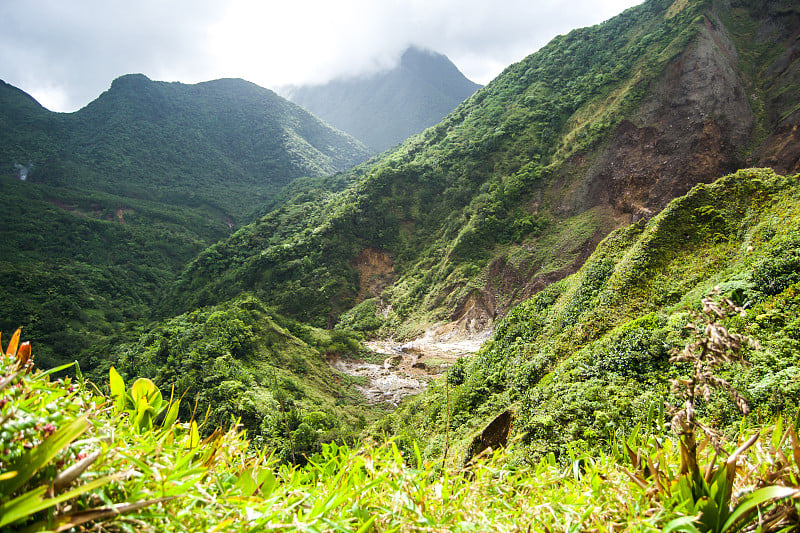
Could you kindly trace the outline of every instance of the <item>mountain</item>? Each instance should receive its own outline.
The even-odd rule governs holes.
[[[190,85],[152,81],[139,73],[115,79],[109,90],[81,110],[67,114],[50,113],[21,91],[6,84],[0,85],[0,123],[3,127],[0,165],[10,173],[15,164],[29,166],[28,180],[52,186],[71,187],[175,204],[208,207],[220,211],[219,216],[242,224],[254,209],[262,207],[282,187],[298,176],[321,176],[343,170],[367,158],[365,148],[356,141],[320,122],[306,111],[266,89],[239,79],[225,79]]]
[[[795,408],[800,398],[796,360],[800,346],[800,174],[781,176],[768,169],[744,169],[710,184],[699,184],[649,220],[644,218],[609,235],[598,246],[578,272],[547,287],[519,305],[498,323],[492,339],[473,357],[460,359],[449,373],[449,391],[442,380],[424,394],[408,402],[376,431],[398,435],[403,440],[430,443],[432,454],[446,431],[441,406],[451,405],[449,433],[455,456],[467,459],[487,446],[496,446],[500,440],[481,439],[484,427],[505,413],[505,439],[511,424],[531,455],[561,454],[570,443],[581,440],[591,442],[634,433],[637,424],[645,431],[661,431],[665,419],[664,402],[677,405],[669,380],[688,374],[688,365],[671,363],[669,358],[693,339],[689,333],[702,299],[718,288],[717,303],[723,297],[746,309],[728,319],[713,316],[732,333],[749,336],[759,343],[757,350],[743,343],[747,365],[724,365],[714,373],[728,382],[762,418]],[[706,399],[698,416],[709,417],[714,427],[730,432],[739,426],[740,417],[724,387]]]
[[[0,363],[0,402],[9,429],[1,434],[0,526],[55,529],[114,520],[165,531],[276,527],[324,530],[413,529],[476,530],[796,531],[800,446],[796,434],[800,369],[800,6],[785,0],[649,0],[598,26],[573,31],[508,69],[435,126],[370,161],[331,176],[296,178],[274,198],[275,209],[197,254],[173,285],[174,265],[220,223],[209,210],[37,183],[35,165],[17,161],[13,177],[1,177],[0,297],[11,316],[20,313],[70,357],[77,351],[109,380],[108,395],[79,378],[54,379],[30,366],[31,348],[14,334]],[[461,358],[423,392],[368,428],[351,448],[351,437],[375,414],[355,392],[365,375],[347,376],[330,367],[331,359],[373,356],[357,342],[369,335],[407,339],[426,331],[437,337],[492,334],[475,355]],[[19,127],[44,153],[61,141],[60,130],[38,128],[52,117],[16,92]],[[151,324],[140,320],[157,305],[164,318]],[[392,373],[390,357],[375,372],[381,379]]]
[[[325,84],[287,87],[281,91],[291,100],[307,109],[330,124],[360,140],[377,152],[381,152],[437,123],[460,103],[481,87],[467,79],[445,55],[411,46],[402,55],[398,65],[391,69],[369,75],[336,79]]]
[[[148,317],[162,292],[193,256],[270,206],[281,188],[300,176],[325,176],[365,159],[367,151],[359,142],[319,121],[303,109],[262,88],[242,80],[219,80],[193,85],[152,81],[141,75],[127,75],[114,81],[110,89],[83,109],[69,114],[51,113],[19,89],[0,82],[0,141],[1,225],[0,296],[5,304],[0,312],[0,329],[8,331],[24,325],[28,337],[39,344],[40,364],[49,365],[77,359],[90,368],[104,361],[105,345],[131,329],[123,324]]]
[[[791,2],[731,3],[650,0],[600,25],[570,32],[513,66],[460,105],[439,124],[372,161],[345,173],[354,184],[338,193],[299,193],[295,200],[210,248],[191,263],[163,304],[173,312],[222,301],[250,289],[284,314],[322,326],[333,326],[346,310],[363,317],[366,308],[374,310],[367,329],[373,334],[410,338],[432,328],[437,336],[483,334],[513,306],[577,270],[603,238],[613,230],[653,216],[692,187],[743,167],[765,165],[787,174],[799,171],[797,88],[800,14]]]

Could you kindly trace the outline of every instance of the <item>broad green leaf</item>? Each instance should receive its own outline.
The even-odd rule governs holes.
[[[125,385],[123,379],[113,366],[109,370],[109,383],[111,396],[114,400],[115,413],[120,413],[125,409]]]
[[[24,517],[31,515],[37,511],[47,490],[47,486],[39,486],[32,490],[24,493],[10,501],[0,507],[0,527],[10,524]]]
[[[274,475],[271,469],[267,468],[263,468],[261,472],[258,475],[258,482],[260,486],[260,492],[264,498],[269,497],[277,486],[277,480]]]
[[[721,531],[726,531],[740,520],[746,519],[748,515],[757,509],[759,505],[768,501],[800,496],[800,490],[791,487],[775,486],[769,486],[756,491],[741,500],[736,507],[723,526]]]
[[[160,408],[163,401],[160,391],[150,379],[144,378],[138,378],[131,387],[131,394],[136,402],[139,398],[143,398],[146,400],[147,404],[152,406],[156,409]]]
[[[278,481],[275,476],[270,469],[263,470],[268,474],[261,480],[261,494],[265,499],[272,495],[273,492],[278,485]]]
[[[248,496],[252,495],[255,491],[257,486],[253,475],[253,467],[248,467],[242,471],[234,485],[234,487],[240,490],[244,494]]]
[[[0,507],[0,527],[13,523],[21,519],[65,501],[100,487],[115,479],[114,475],[97,479],[51,498],[44,499],[43,496],[46,494],[47,486],[40,486],[19,496]]]
[[[727,509],[721,509],[713,498],[708,498],[704,497],[700,501],[698,506],[700,511],[700,515],[698,522],[702,523],[707,531],[719,531],[719,528],[723,521],[724,517],[727,513]]]

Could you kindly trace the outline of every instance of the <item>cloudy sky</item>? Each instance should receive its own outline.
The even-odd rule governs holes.
[[[642,0],[186,0],[1,0],[0,5],[0,79],[23,89],[53,111],[72,111],[81,108],[107,89],[114,78],[127,73],[142,73],[155,80],[192,83],[225,77],[241,77],[270,89],[289,84],[320,83],[337,76],[359,74],[390,66],[411,43],[445,54],[473,81],[485,84],[510,64],[537,50],[556,35],[604,21]]]

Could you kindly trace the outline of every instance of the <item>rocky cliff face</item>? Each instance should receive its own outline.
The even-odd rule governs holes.
[[[449,302],[451,320],[467,335],[489,328],[514,305],[532,296],[549,284],[577,271],[604,236],[614,229],[643,217],[648,218],[699,183],[708,183],[736,169],[753,166],[770,167],[783,174],[800,173],[800,107],[796,96],[800,81],[800,9],[779,7],[780,2],[768,2],[759,7],[722,1],[705,16],[695,37],[650,85],[646,96],[632,113],[624,119],[594,153],[574,156],[553,185],[551,194],[560,202],[555,211],[565,218],[591,216],[596,223],[595,230],[581,238],[565,240],[555,254],[565,259],[560,269],[545,268],[533,255],[514,262],[504,253],[489,265],[484,286]]]
[[[780,10],[774,7],[768,11],[771,17],[760,26],[755,38],[763,43],[782,42],[789,43],[781,54],[764,69],[760,77],[764,82],[763,99],[767,107],[766,130],[770,133],[748,160],[748,165],[772,167],[779,173],[790,174],[800,172],[800,107],[798,103],[797,90],[800,85],[800,8]]]
[[[588,196],[584,201],[590,205],[610,204],[616,211],[638,217],[649,216],[662,208],[672,199],[685,193],[695,184],[710,181],[743,165],[741,151],[748,143],[753,130],[755,120],[746,91],[743,76],[737,67],[738,53],[726,29],[719,19],[707,17],[696,39],[680,57],[670,63],[634,116],[620,124],[610,142],[587,173]]]

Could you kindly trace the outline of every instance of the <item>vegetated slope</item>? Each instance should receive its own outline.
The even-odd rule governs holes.
[[[107,394],[83,380],[50,380],[48,374],[30,365],[30,344],[18,345],[14,339],[0,361],[0,399],[5,424],[0,436],[0,469],[6,473],[0,485],[0,526],[11,531],[73,529],[110,530],[133,524],[136,530],[244,532],[266,530],[336,532],[348,531],[431,530],[455,532],[494,531],[642,531],[707,529],[710,520],[732,522],[738,530],[787,531],[799,527],[796,513],[798,449],[791,418],[771,419],[742,429],[742,436],[762,437],[756,445],[736,450],[737,443],[727,443],[719,455],[709,445],[697,453],[697,467],[710,473],[711,482],[692,484],[691,473],[679,474],[686,455],[667,432],[640,430],[613,442],[610,448],[571,446],[563,462],[551,456],[533,463],[511,462],[507,449],[484,455],[465,468],[423,459],[417,447],[402,453],[393,439],[379,445],[364,443],[356,447],[327,444],[303,466],[280,464],[277,456],[258,449],[259,441],[236,429],[216,430],[202,440],[200,432],[208,427],[200,417],[184,422],[174,417],[187,400],[155,392],[149,379],[126,382],[113,372]],[[737,468],[728,477],[723,467],[736,456]],[[760,487],[754,491],[731,491],[731,486]]]
[[[365,148],[355,140],[327,126],[301,108],[265,89],[243,80],[225,79],[190,85],[152,81],[138,73],[116,79],[109,90],[81,110],[67,114],[50,113],[28,96],[7,84],[0,86],[2,138],[0,164],[11,175],[15,164],[30,167],[26,179],[53,186],[73,187],[180,205],[211,207],[238,224],[246,221],[250,212],[271,200],[272,195],[295,177],[324,175],[348,168],[366,158]]]
[[[378,431],[394,430],[405,438],[427,443],[426,453],[441,454],[448,420],[453,457],[463,461],[488,446],[503,445],[510,436],[519,435],[531,454],[558,453],[573,441],[604,442],[629,432],[637,424],[665,424],[664,401],[679,405],[670,395],[669,379],[686,376],[693,370],[687,365],[669,363],[670,351],[683,348],[690,339],[686,325],[693,320],[688,310],[700,308],[700,300],[719,285],[722,295],[747,308],[745,314],[726,320],[727,328],[757,340],[762,348],[746,350],[747,366],[723,368],[723,374],[744,396],[761,418],[777,412],[794,413],[800,404],[798,359],[800,344],[800,175],[782,177],[767,169],[745,169],[709,185],[699,184],[656,216],[616,231],[604,239],[578,272],[550,286],[516,307],[498,324],[493,337],[473,358],[461,359],[448,373],[449,391],[444,381],[403,405]],[[729,429],[738,424],[738,415],[728,394],[720,391],[698,408],[697,416],[713,427]],[[485,425],[503,413],[494,429],[483,432]]]
[[[699,182],[709,182],[738,167],[764,162],[783,172],[798,171],[797,85],[799,9],[790,2],[726,3],[651,0],[597,26],[573,31],[509,68],[438,124],[382,156],[347,173],[357,183],[337,194],[301,193],[296,200],[207,250],[191,264],[166,302],[173,312],[223,300],[250,289],[284,313],[321,326],[336,324],[342,311],[358,304],[352,315],[368,318],[364,325],[348,316],[348,324],[366,331],[411,336],[440,321],[438,333],[467,335],[486,330],[513,305],[578,269],[600,240],[614,229],[652,215]]]
[[[482,86],[467,79],[446,56],[427,50],[411,47],[403,53],[397,66],[389,70],[370,75],[337,79],[324,84],[288,87],[281,91],[291,100],[304,107],[330,124],[360,140],[377,152],[383,151],[437,123],[448,113]]]
[[[78,359],[85,371],[107,358],[109,346],[130,333],[125,324],[149,316],[161,293],[190,258],[206,247],[213,236],[220,238],[228,232],[227,226],[200,210],[94,192],[55,188],[0,176],[0,225],[3,229],[0,241],[0,328],[9,332],[23,325],[26,337],[36,342],[38,364],[45,368]]]
[[[132,377],[148,377],[162,390],[173,390],[190,400],[183,403],[182,419],[190,419],[194,409],[196,418],[207,419],[205,426],[207,433],[240,423],[259,448],[265,446],[283,460],[298,463],[318,452],[322,443],[352,439],[379,411],[366,406],[360,394],[355,391],[351,378],[332,369],[325,359],[327,352],[340,352],[357,347],[357,342],[346,335],[318,330],[276,316],[254,297],[245,295],[222,305],[194,311],[165,321],[144,332],[136,342],[116,347],[114,358],[122,372]]]
[[[27,337],[38,344],[41,365],[79,359],[86,370],[103,360],[108,344],[125,331],[124,323],[149,317],[157,298],[191,258],[274,201],[277,191],[296,177],[328,174],[362,160],[367,152],[360,143],[326,125],[302,109],[267,90],[241,80],[220,80],[194,85],[154,82],[139,74],[118,78],[107,92],[78,112],[67,114],[50,113],[20,89],[0,83],[0,164],[2,236],[0,266],[0,294],[3,298],[0,326],[7,331],[24,325]]]

